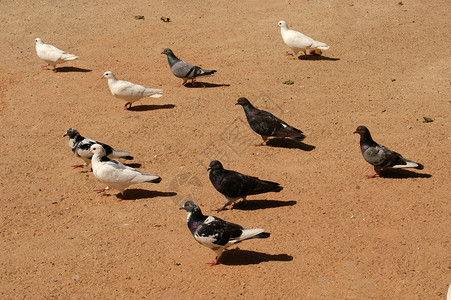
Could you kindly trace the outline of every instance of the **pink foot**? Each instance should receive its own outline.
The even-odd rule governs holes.
[[[124,106],[124,110],[127,110],[131,108],[132,104],[131,102],[127,102]]]
[[[371,175],[366,175],[367,178],[374,178],[379,174],[376,173]]]
[[[95,189],[94,191],[98,193],[102,193],[106,191],[107,190],[109,190],[107,188],[103,188],[101,189]]]
[[[213,266],[219,264],[219,259],[216,259],[216,260],[212,262],[211,262],[206,263],[211,265],[209,266]]]
[[[263,146],[266,144],[263,142],[259,144],[255,144],[255,146]]]
[[[74,165],[71,167],[76,168],[83,168],[84,166],[84,164],[80,164],[78,165]]]
[[[41,65],[41,68],[46,68],[50,65],[46,64],[48,65]]]

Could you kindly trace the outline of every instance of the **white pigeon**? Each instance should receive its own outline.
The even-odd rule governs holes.
[[[308,51],[309,50],[314,50],[309,52],[311,53],[314,52],[319,55],[321,55],[321,50],[327,50],[331,47],[322,42],[317,41],[297,31],[290,29],[285,21],[279,21],[278,26],[281,27],[281,31],[282,37],[286,45],[292,49],[295,56],[299,51],[303,51],[306,56]]]
[[[78,56],[71,54],[65,52],[59,49],[52,45],[46,44],[39,38],[35,38],[36,46],[36,51],[39,58],[48,64],[41,67],[53,66],[53,71],[57,73],[56,66],[57,64],[61,64],[70,61],[78,59]]]
[[[125,110],[130,109],[133,103],[144,97],[158,98],[163,96],[163,90],[160,89],[148,88],[144,86],[121,80],[118,80],[115,76],[111,71],[107,71],[101,76],[108,79],[108,85],[113,96],[123,100],[127,101],[124,107]]]
[[[136,184],[145,182],[150,183],[159,183],[162,179],[158,175],[154,175],[142,172],[107,157],[106,152],[103,146],[99,144],[93,144],[91,147],[89,152],[93,154],[92,161],[92,167],[94,176],[102,182],[108,185],[107,188],[95,190],[99,193],[112,188],[121,191],[121,199],[125,198],[124,190],[132,184]]]

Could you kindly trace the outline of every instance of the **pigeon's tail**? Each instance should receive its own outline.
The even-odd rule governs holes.
[[[244,240],[258,238],[268,238],[270,235],[270,233],[264,232],[264,229],[244,229],[240,237],[237,238],[238,241],[242,241]]]
[[[65,61],[69,61],[78,59],[79,57],[75,55],[66,53],[64,53],[61,58]]]
[[[115,149],[113,149],[113,151],[111,155],[111,157],[116,158],[120,158],[128,160],[133,160],[133,158],[130,154],[129,152],[121,150]]]
[[[144,182],[149,183],[156,183],[154,184],[161,182],[162,178],[156,175],[154,175],[146,174],[150,177],[152,177],[152,179],[149,178],[149,180],[145,180]]]
[[[164,90],[160,89],[147,88],[144,93],[144,96],[155,98],[158,98],[163,96],[163,91]]]
[[[262,194],[262,193],[273,192],[280,192],[284,188],[277,183],[276,182],[259,180],[258,184],[256,184],[254,188],[250,191],[249,195]]]
[[[310,48],[314,49],[327,50],[331,47],[330,46],[322,42],[316,41],[314,41],[314,42]]]
[[[300,136],[294,137],[290,137],[290,139],[296,142],[302,142],[306,137],[305,135],[301,134]]]
[[[210,70],[200,69],[198,70],[197,71],[195,77],[200,77],[213,76],[216,71],[217,73],[217,70]]]
[[[254,238],[266,238],[270,237],[270,233],[264,232],[262,233],[261,233],[253,237]]]
[[[421,170],[425,168],[424,167],[423,165],[407,159],[403,158],[402,159],[402,164],[399,164],[399,163],[391,167],[394,168],[413,168]]]

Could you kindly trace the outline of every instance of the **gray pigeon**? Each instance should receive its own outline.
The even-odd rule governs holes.
[[[69,128],[62,137],[69,136],[69,145],[75,155],[83,160],[85,164],[74,165],[73,168],[78,168],[86,166],[90,164],[93,154],[89,152],[91,145],[98,144],[102,145],[106,152],[106,156],[113,158],[120,158],[128,160],[132,160],[133,158],[129,152],[112,148],[112,147],[106,144],[98,142],[92,139],[81,136],[77,130],[73,128]]]
[[[390,168],[413,168],[421,170],[425,168],[423,165],[407,159],[398,153],[392,151],[386,147],[382,145],[377,143],[373,140],[369,131],[367,127],[363,126],[358,126],[354,133],[358,133],[360,136],[360,145],[362,154],[365,160],[369,163],[374,166],[375,174],[367,176],[368,178],[372,178],[378,175],[383,171]]]
[[[228,247],[248,239],[261,238],[268,238],[271,234],[263,231],[265,229],[248,229],[236,224],[228,222],[213,216],[207,216],[203,215],[198,205],[192,201],[186,201],[181,209],[187,210],[188,214],[187,221],[188,227],[196,241],[212,250],[217,254],[214,262],[208,264],[214,265],[218,264],[223,251]]]
[[[270,181],[260,180],[259,178],[246,175],[230,170],[224,169],[220,161],[215,160],[210,163],[208,170],[210,170],[209,178],[215,189],[226,197],[226,203],[217,211],[220,211],[240,199],[246,200],[247,195],[255,195],[270,192],[280,192],[283,188],[278,183]]]
[[[265,145],[267,141],[269,136],[277,137],[282,138],[289,138],[297,142],[301,142],[306,137],[301,130],[296,129],[267,111],[257,109],[250,103],[248,99],[242,97],[237,100],[236,105],[241,105],[244,109],[248,122],[250,126],[256,133],[260,134],[263,140],[262,144],[258,144],[255,146],[261,146]]]
[[[181,85],[185,85],[188,80],[192,81],[193,87],[195,79],[208,76],[213,76],[216,70],[207,70],[178,59],[174,54],[171,49],[167,48],[160,54],[166,54],[168,59],[169,64],[172,72],[176,77],[184,79]]]

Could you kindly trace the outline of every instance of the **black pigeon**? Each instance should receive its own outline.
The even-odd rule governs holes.
[[[81,136],[77,130],[73,128],[69,128],[63,136],[69,136],[69,145],[76,156],[82,159],[86,163],[72,166],[75,168],[83,167],[89,165],[91,161],[93,154],[89,153],[91,145],[98,144],[102,145],[106,152],[106,156],[110,158],[120,158],[128,160],[132,160],[133,158],[129,152],[112,148],[111,146],[98,142],[92,139]]]
[[[226,201],[224,205],[216,211],[220,211],[232,204],[241,198],[245,200],[248,195],[253,195],[271,192],[279,192],[284,188],[277,183],[270,181],[260,180],[259,178],[246,175],[230,170],[224,169],[222,163],[216,160],[210,163],[208,170],[210,170],[209,178],[215,189],[226,197]]]
[[[369,131],[367,127],[363,126],[358,126],[354,133],[358,133],[360,136],[360,145],[362,154],[365,160],[373,166],[376,173],[367,177],[372,178],[378,175],[383,171],[389,168],[413,168],[421,170],[425,168],[423,165],[407,159],[398,153],[392,151],[386,147],[382,145],[377,143],[373,140]]]
[[[258,238],[268,238],[271,234],[263,231],[265,229],[248,229],[236,224],[228,222],[213,216],[204,216],[196,203],[192,201],[187,201],[181,209],[188,211],[187,223],[190,230],[196,241],[212,250],[217,254],[214,262],[208,264],[214,265],[218,264],[221,255],[226,248],[230,246],[238,243],[244,240]]]
[[[306,137],[301,130],[296,129],[267,111],[257,109],[250,103],[248,99],[242,97],[237,100],[236,105],[241,105],[244,109],[248,122],[251,128],[257,133],[261,135],[263,142],[257,146],[265,145],[269,137],[289,138],[297,142],[301,142]]]
[[[182,85],[185,85],[188,80],[192,80],[192,84],[194,87],[194,82],[196,78],[199,78],[209,76],[213,76],[216,70],[207,70],[178,59],[174,54],[170,48],[165,48],[161,54],[167,55],[168,61],[172,72],[176,77],[184,79]]]

